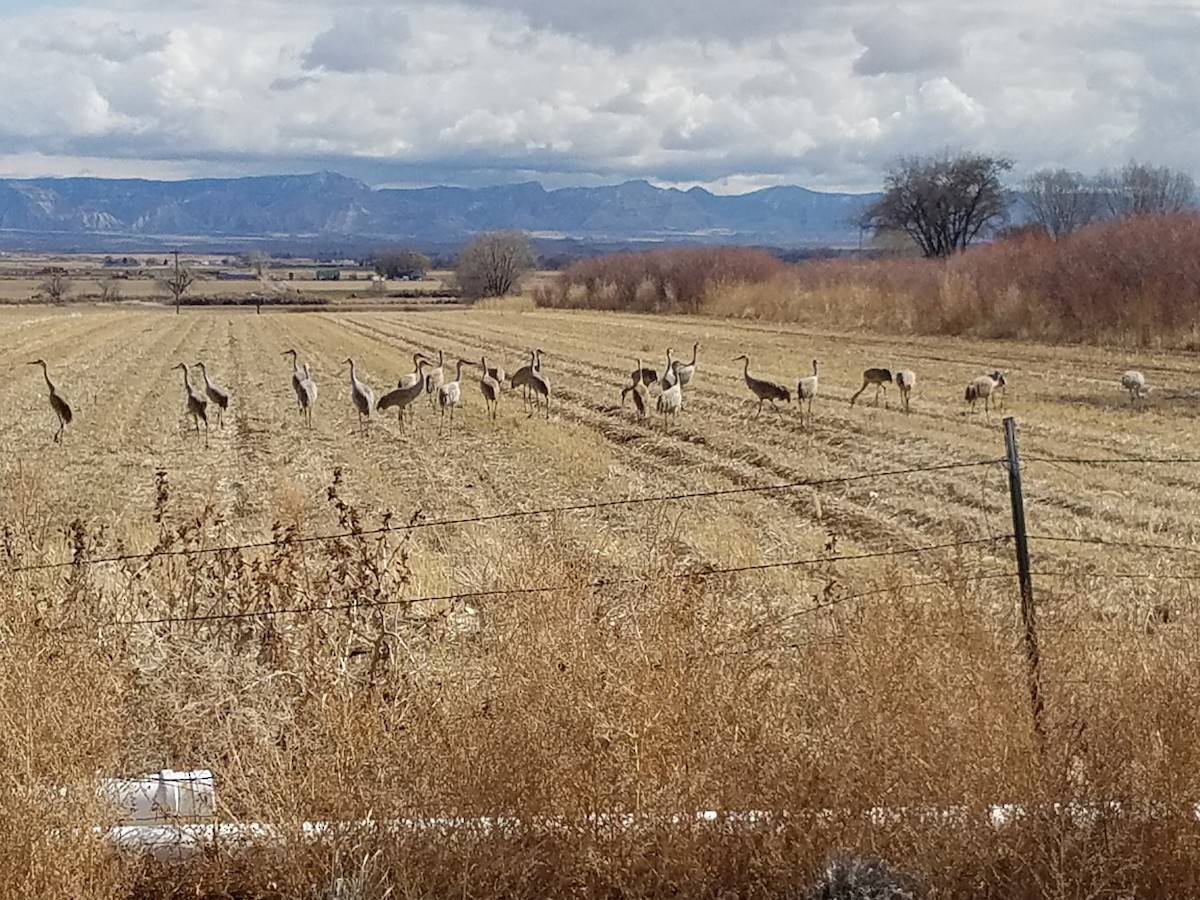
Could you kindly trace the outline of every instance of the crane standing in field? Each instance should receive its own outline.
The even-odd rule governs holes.
[[[891,371],[885,368],[869,368],[863,371],[863,385],[850,397],[850,405],[854,406],[857,399],[868,386],[873,385],[877,388],[874,398],[874,405],[878,405],[878,401],[881,391],[886,391],[886,385],[893,383],[893,377]]]
[[[485,408],[490,414],[491,420],[495,420],[498,409],[498,400],[501,392],[499,380],[492,373],[496,370],[488,369],[486,357],[481,358],[482,373],[480,381],[480,388],[485,400]]]
[[[208,376],[205,363],[199,361],[194,365],[201,370],[204,380],[204,389],[206,397],[216,405],[218,424],[223,429],[223,413],[228,407],[230,397],[226,390],[212,383]]]
[[[683,404],[682,395],[682,383],[677,379],[672,385],[660,393],[656,401],[656,411],[663,416],[663,428],[666,432],[668,425],[667,415],[674,417],[681,409]]]
[[[540,349],[530,350],[530,362],[514,372],[509,379],[510,386],[514,389],[520,386],[523,390],[523,406],[528,407],[533,373],[541,370],[541,357],[544,352]]]
[[[424,368],[428,362],[421,357],[416,363],[416,379],[406,385],[401,385],[380,397],[376,405],[376,410],[383,411],[394,407],[398,409],[398,420],[401,432],[405,432],[405,422],[406,412],[411,418],[413,402],[424,392]]]
[[[645,386],[641,381],[628,385],[622,389],[621,400],[623,406],[627,395],[632,395],[638,418],[643,419],[646,417],[648,409],[648,394]]]
[[[426,392],[429,397],[431,407],[437,398],[439,390],[444,381],[445,376],[443,351],[439,349],[437,365],[431,369],[429,373],[425,376],[425,384]]]
[[[415,384],[423,382],[423,376],[421,375],[422,367],[419,363],[426,358],[419,352],[415,352],[413,356],[414,371],[403,375],[398,379],[397,388],[403,388],[410,387]]]
[[[192,419],[198,436],[200,432],[199,424],[202,419],[204,423],[204,431],[205,447],[208,448],[208,440],[209,426],[207,414],[207,401],[204,395],[197,391],[191,384],[189,370],[186,364],[181,362],[173,368],[182,369],[186,400],[186,408],[188,414]]]
[[[815,358],[812,362],[813,368],[812,375],[800,378],[797,387],[797,401],[801,416],[801,424],[805,424],[805,405],[807,408],[807,421],[811,427],[812,413],[812,403],[818,392],[819,387],[818,372],[818,362]]]
[[[788,389],[778,384],[752,376],[749,372],[749,357],[743,354],[735,357],[733,361],[744,361],[744,380],[749,388],[759,401],[755,419],[761,415],[763,401],[770,401],[777,412],[776,401],[781,400],[791,403],[791,394]]]
[[[636,367],[631,374],[632,387],[636,387],[640,385],[649,386],[658,380],[658,374],[656,370],[652,368],[642,366],[642,362],[640,356],[636,360]]]
[[[1004,390],[1006,382],[1003,374],[997,370],[990,374],[979,375],[967,384],[965,391],[965,400],[970,404],[971,412],[974,412],[976,402],[982,399],[985,407],[985,418],[990,422],[990,412],[991,398]]]
[[[895,382],[901,395],[904,410],[907,415],[910,411],[910,397],[912,390],[916,383],[916,376],[914,371],[905,369],[897,372],[895,376]]]
[[[1140,371],[1132,370],[1127,370],[1122,375],[1120,379],[1120,383],[1123,388],[1129,392],[1131,407],[1138,400],[1144,400],[1144,393],[1146,390],[1146,383],[1144,375]]]
[[[685,364],[679,361],[675,361],[675,370],[677,378],[680,384],[684,386],[688,386],[695,374],[697,363],[697,355],[699,342],[695,342],[693,346],[693,352],[691,361]]]
[[[67,401],[60,396],[48,376],[48,371],[46,362],[40,358],[29,363],[29,365],[40,365],[42,369],[44,378],[49,392],[49,403],[59,422],[59,426],[53,437],[55,443],[60,443],[66,425],[70,424],[73,418],[73,413]]]
[[[290,349],[283,352],[282,356],[291,356],[293,363],[293,369],[291,381],[293,390],[297,398],[298,409],[303,415],[304,411],[304,399],[301,387],[301,383],[307,371],[307,364],[303,373],[298,363],[297,351],[294,349]]]
[[[442,417],[439,423],[439,432],[441,431],[445,418],[446,410],[450,409],[450,423],[453,428],[454,409],[460,404],[462,395],[461,388],[461,377],[463,365],[471,365],[460,358],[457,362],[455,380],[443,383],[438,390],[438,402]]]
[[[317,386],[311,375],[307,362],[304,367],[303,374],[299,381],[297,389],[301,410],[301,416],[306,425],[311,429],[312,421],[312,409],[315,404],[317,393]]]
[[[354,358],[347,358],[344,362],[350,366],[351,399],[358,412],[360,432],[365,434],[374,400],[373,392],[369,386],[357,378]]]
[[[539,397],[544,399],[547,420],[549,419],[551,390],[547,374],[542,370],[540,350],[536,358],[536,364],[530,374],[529,385],[533,398],[535,409],[529,413],[531,417],[539,404]]]

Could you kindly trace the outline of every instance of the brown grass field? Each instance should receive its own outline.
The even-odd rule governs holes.
[[[1200,363],[1193,354],[829,332],[712,318],[532,310],[519,300],[474,310],[396,313],[21,307],[0,310],[0,538],[0,647],[0,807],[12,896],[322,896],[334,873],[354,874],[359,896],[786,896],[839,846],[883,855],[913,871],[941,896],[1177,896],[1195,883],[1200,761],[1198,738],[1200,485],[1197,464],[1135,462],[1196,456]],[[225,822],[510,814],[525,823],[508,833],[467,827],[449,836],[348,831],[285,853],[215,851],[193,866],[159,868],[106,855],[76,826],[107,821],[94,803],[63,810],[52,788],[165,767],[216,769]],[[463,369],[464,401],[451,427],[422,399],[405,434],[389,414],[358,436],[344,359],[352,355],[377,397],[409,369],[415,350],[515,368],[538,346],[554,391],[549,419],[525,415],[519,395],[504,395],[496,423],[486,420],[475,367]],[[1047,747],[1033,740],[1018,617],[1008,486],[1000,414],[968,413],[961,395],[967,379],[999,367],[1009,380],[1004,412],[1018,420],[1039,615]],[[683,358],[700,341],[698,373],[674,422],[640,421],[619,398],[636,358],[661,369],[667,345]],[[812,428],[801,428],[795,404],[757,418],[734,355],[749,353],[752,373],[790,385],[822,362]],[[202,360],[234,399],[208,447],[189,430],[178,363]],[[707,809],[788,811],[790,819],[747,828],[664,825],[615,830],[587,817],[609,811],[652,817]],[[847,403],[867,365],[917,371],[911,415],[898,410],[898,396]],[[300,425],[284,349],[311,363],[320,390],[311,431]],[[59,447],[36,358],[42,357],[76,416]],[[972,813],[953,828],[912,814],[872,825],[864,811],[949,805]],[[1083,826],[1049,802],[1116,802],[1123,811]],[[1001,830],[986,823],[987,804],[1015,802],[1045,811]],[[1139,367],[1153,390],[1136,410],[1116,382],[1123,368]],[[574,510],[473,522],[461,520],[583,504]],[[563,817],[564,827],[538,830],[533,816]]]

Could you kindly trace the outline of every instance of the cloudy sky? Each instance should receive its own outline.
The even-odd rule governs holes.
[[[460,2],[280,0],[0,0],[0,176],[85,175],[173,178],[335,170],[377,185],[484,184],[536,179],[549,186],[613,183],[640,177],[661,185],[702,185],[726,194],[784,182],[821,189],[874,190],[899,155],[970,149],[1012,157],[1017,177],[1044,166],[1065,166],[1090,173],[1134,159],[1200,174],[1200,2],[1016,0],[607,0],[464,0]]]

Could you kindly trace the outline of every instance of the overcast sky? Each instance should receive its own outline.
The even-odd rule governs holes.
[[[886,168],[901,155],[965,149],[1007,155],[1017,163],[1014,179],[1044,166],[1065,166],[1089,173],[1132,160],[1200,172],[1200,2],[1013,0],[740,0],[608,0],[466,0],[459,2],[276,0],[0,0],[0,176],[85,175],[173,178],[334,170],[377,185],[482,184],[538,179],[549,187],[644,178],[661,185],[701,185],[726,194],[784,182],[822,189],[875,190]]]

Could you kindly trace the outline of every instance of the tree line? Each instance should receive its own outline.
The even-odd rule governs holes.
[[[945,257],[964,249],[977,239],[998,233],[1009,223],[1014,206],[1023,203],[1026,225],[1057,239],[1099,220],[1147,215],[1165,215],[1193,209],[1196,185],[1190,175],[1176,170],[1134,162],[1090,177],[1064,168],[1039,170],[1025,180],[1018,191],[1009,190],[1003,180],[1014,164],[1006,157],[970,154],[901,158],[886,174],[882,196],[865,210],[858,224],[881,238],[899,234],[925,257]]]

